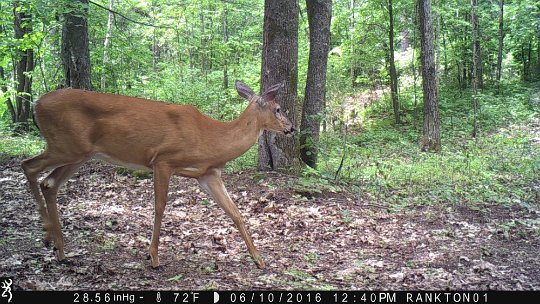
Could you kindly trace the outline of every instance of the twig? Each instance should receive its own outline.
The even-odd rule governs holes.
[[[345,157],[346,157],[347,151],[347,136],[348,128],[346,123],[345,125],[345,129],[344,144],[343,153],[340,164],[335,174],[334,182],[335,181],[339,180],[338,179],[343,166]]]
[[[158,25],[137,21],[119,12],[110,9],[102,5],[90,0],[89,3],[90,3],[98,7],[108,11],[112,13],[116,16],[117,15],[131,22],[141,25],[159,28],[171,29],[176,30],[174,27]]]

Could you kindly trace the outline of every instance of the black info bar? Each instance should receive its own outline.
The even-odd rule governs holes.
[[[126,303],[135,304],[150,303],[154,304],[169,303],[194,303],[209,304],[214,303],[233,304],[250,303],[257,304],[288,303],[419,303],[526,303],[537,302],[540,297],[540,291],[285,291],[150,291],[26,291],[3,289],[0,303],[53,303],[57,304],[70,303]]]

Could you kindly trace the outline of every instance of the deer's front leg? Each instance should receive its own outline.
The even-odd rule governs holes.
[[[155,197],[154,210],[154,222],[151,242],[149,252],[151,260],[151,264],[154,268],[159,266],[158,248],[161,225],[165,209],[169,183],[172,172],[168,166],[158,165],[154,165],[153,173]]]
[[[198,180],[202,188],[211,194],[216,202],[226,213],[233,221],[237,227],[248,248],[248,250],[254,261],[259,268],[264,268],[265,264],[263,259],[254,245],[251,236],[247,231],[242,215],[234,203],[229,196],[221,178],[221,170],[213,169],[207,174],[199,178]]]

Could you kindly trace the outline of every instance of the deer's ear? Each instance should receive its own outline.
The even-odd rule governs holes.
[[[261,101],[263,102],[267,102],[275,99],[279,91],[284,85],[283,83],[279,83],[272,86],[264,92],[261,96]]]
[[[251,88],[242,82],[238,80],[235,81],[235,86],[237,91],[239,95],[245,99],[250,100],[251,97],[255,94]]]

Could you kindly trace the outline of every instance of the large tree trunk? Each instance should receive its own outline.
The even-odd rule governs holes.
[[[31,101],[32,97],[31,93],[32,83],[32,79],[30,75],[34,68],[33,50],[31,47],[26,49],[19,49],[17,53],[15,71],[15,75],[17,82],[17,92],[15,100],[15,117],[12,117],[12,121],[22,123],[20,127],[22,130],[27,128],[26,122],[32,117]],[[29,35],[32,31],[31,17],[19,1],[15,1],[13,10],[14,16],[14,23],[15,39],[24,39],[24,35]]]
[[[298,67],[297,63],[298,55],[298,8],[296,0],[265,0],[261,81],[261,92],[265,91],[274,84],[280,83],[284,85],[276,99],[293,124],[296,125],[296,118]],[[258,166],[259,170],[267,170],[286,169],[297,171],[300,166],[298,146],[297,141],[293,138],[287,138],[281,135],[265,131],[259,139],[259,159]]]
[[[330,39],[330,28],[332,5],[332,0],[306,0],[309,27],[310,47],[307,80],[305,90],[305,94],[300,131],[300,141],[301,157],[304,162],[311,167],[315,168],[317,160],[321,115],[325,107],[326,79],[326,71]]]
[[[498,39],[498,50],[497,65],[496,74],[497,88],[497,92],[500,93],[500,84],[502,73],[502,67],[503,51],[504,31],[503,24],[504,0],[499,0],[499,16]]]
[[[440,136],[440,127],[438,103],[437,80],[435,62],[432,15],[431,6],[431,0],[418,0],[418,3],[421,45],[421,57],[423,85],[424,114],[423,133],[420,143],[420,147],[422,151],[440,151],[441,147]]]
[[[399,103],[398,96],[398,82],[397,75],[394,58],[394,30],[393,9],[392,0],[388,0],[389,24],[389,29],[388,33],[389,35],[389,62],[391,93],[392,104],[394,113],[394,119],[396,124],[400,123]]]
[[[78,0],[76,1],[68,2],[68,11],[64,16],[64,22],[62,34],[62,58],[64,66],[65,86],[68,87],[82,89],[91,89],[90,59],[88,33],[87,14],[88,16],[88,0]]]

